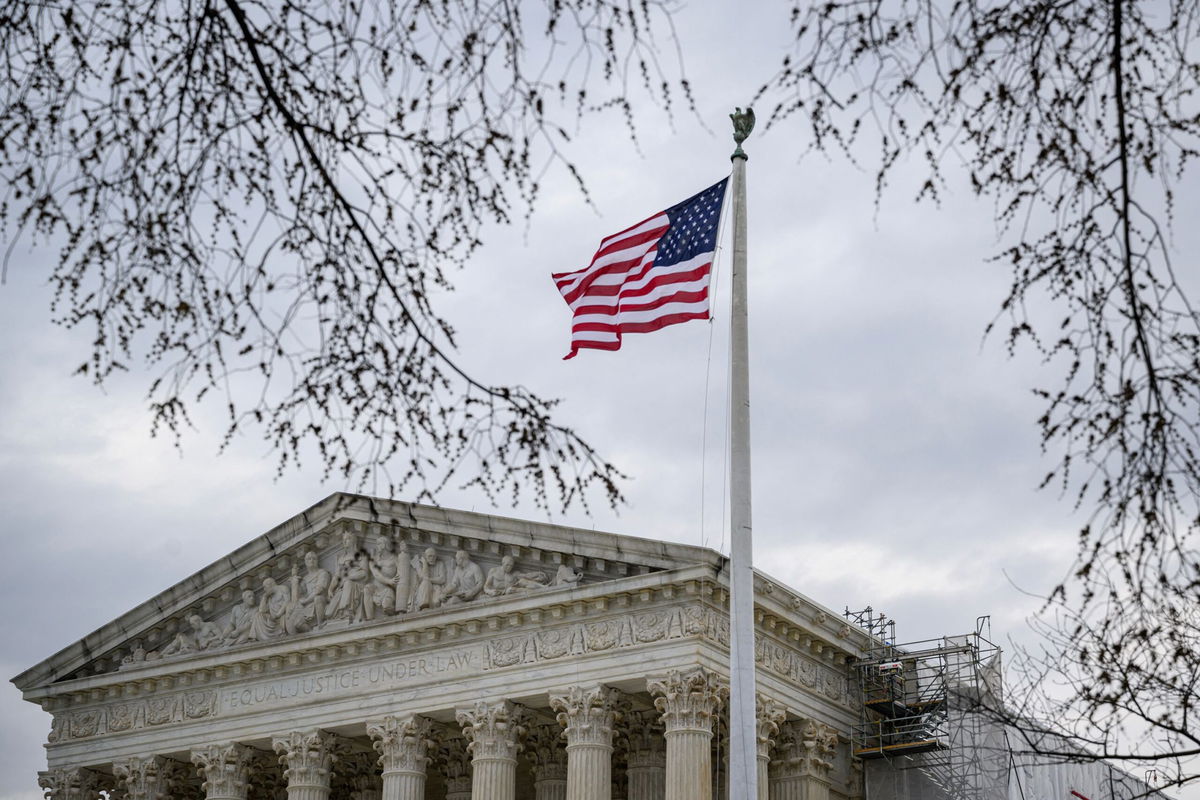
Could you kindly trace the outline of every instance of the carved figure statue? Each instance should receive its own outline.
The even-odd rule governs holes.
[[[414,570],[409,555],[408,542],[402,538],[397,545],[396,560],[396,574],[394,580],[395,608],[397,613],[403,613],[409,610],[411,606],[415,587],[414,580]]]
[[[447,569],[445,564],[441,561],[433,548],[427,548],[421,558],[414,563],[416,574],[416,585],[414,589],[411,610],[417,611],[429,608],[435,608],[441,604],[443,597],[442,593],[447,581]]]
[[[468,553],[462,550],[458,550],[455,555],[455,564],[443,592],[445,606],[468,602],[476,599],[483,590],[485,579],[481,568],[471,560]]]
[[[583,572],[565,564],[561,564],[558,568],[554,580],[553,585],[557,587],[578,585],[583,576]]]
[[[199,649],[193,634],[187,631],[179,630],[171,641],[160,652],[161,657],[185,654],[197,651]]]
[[[289,588],[278,584],[272,577],[268,576],[263,579],[263,594],[257,610],[252,616],[250,631],[250,639],[258,641],[265,641],[277,637],[285,631],[285,620],[294,607],[292,594]]]
[[[187,615],[187,621],[191,628],[190,632],[182,630],[177,633],[173,640],[159,652],[159,656],[169,656],[201,651],[220,644],[222,640],[222,635],[218,626],[211,622],[206,622],[197,614]]]
[[[366,589],[365,601],[372,611],[377,609],[388,615],[394,613],[397,607],[397,597],[395,589],[396,577],[399,571],[397,554],[391,548],[386,538],[376,550],[374,556],[367,561],[371,579]]]
[[[357,536],[351,531],[344,531],[342,543],[342,551],[337,560],[337,568],[333,575],[328,592],[329,598],[327,614],[330,619],[341,618],[356,622],[373,617],[373,607],[367,604],[367,585],[370,578],[369,564],[365,553],[359,549]]]
[[[254,617],[257,611],[253,590],[247,589],[242,592],[242,602],[232,608],[229,621],[224,636],[224,644],[233,645],[251,641],[252,637],[251,631]]]
[[[222,636],[219,626],[213,622],[204,620],[197,614],[191,614],[187,616],[187,620],[193,631],[193,635],[198,650],[204,650],[220,646]]]
[[[291,580],[292,594],[295,599],[294,606],[285,619],[285,630],[290,634],[321,627],[325,621],[327,594],[332,578],[329,571],[320,567],[317,553],[311,550],[304,553],[304,562],[307,571],[301,580],[298,567],[293,567]]]
[[[515,571],[515,562],[512,556],[504,556],[500,565],[489,570],[484,586],[484,593],[490,596],[504,595],[522,591],[545,588],[548,582],[546,576],[540,572],[522,573]]]

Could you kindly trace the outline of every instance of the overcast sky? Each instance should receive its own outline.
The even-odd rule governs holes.
[[[1046,592],[1069,566],[1081,517],[1053,493],[1034,490],[1052,462],[1039,452],[1033,385],[1055,383],[1058,374],[1024,354],[1010,361],[1000,339],[981,338],[1008,285],[1005,267],[984,262],[998,247],[989,207],[960,190],[943,208],[911,204],[916,184],[898,183],[874,216],[872,178],[842,162],[797,159],[803,128],[787,125],[751,136],[748,168],[755,558],[758,566],[829,607],[878,608],[897,619],[901,641],[972,631],[978,615],[990,615],[994,639],[1017,635],[1037,602],[1017,589]],[[562,174],[552,173],[529,230],[492,230],[441,309],[458,328],[463,362],[485,381],[517,383],[563,400],[559,415],[631,475],[627,505],[615,512],[599,504],[549,519],[574,525],[728,549],[723,512],[728,257],[720,254],[714,324],[695,322],[627,340],[619,353],[587,352],[566,363],[570,317],[548,274],[585,265],[600,239],[713,183],[729,170],[728,111],[745,102],[785,52],[786,11],[772,7],[730,30],[727,5],[683,8],[677,22],[707,131],[687,115],[644,117],[640,153],[631,148],[619,117],[588,121],[574,151],[595,199],[589,209]],[[87,336],[50,325],[45,280],[55,253],[22,246],[0,291],[0,544],[0,672],[6,680],[337,489],[356,489],[307,471],[276,479],[272,454],[250,437],[219,456],[220,408],[200,415],[180,454],[168,439],[151,439],[144,400],[148,374],[136,371],[100,392],[71,372],[87,353]],[[6,683],[0,687],[0,800],[33,800],[50,718]],[[478,492],[448,490],[439,498],[444,506],[546,520],[533,506],[496,507]]]

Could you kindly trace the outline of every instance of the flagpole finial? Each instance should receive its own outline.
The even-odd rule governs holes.
[[[736,158],[747,159],[747,155],[742,149],[741,145],[753,130],[755,122],[755,115],[752,108],[748,107],[744,111],[739,106],[730,115],[734,129],[733,137],[737,146],[730,160]]]

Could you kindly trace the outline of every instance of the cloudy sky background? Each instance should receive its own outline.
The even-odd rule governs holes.
[[[1055,384],[1059,372],[1026,353],[1008,359],[1001,338],[982,339],[1008,284],[1006,268],[984,262],[998,245],[988,204],[972,199],[961,184],[944,208],[912,204],[920,173],[905,171],[874,216],[872,177],[843,162],[797,159],[805,131],[787,123],[748,141],[755,557],[761,568],[832,608],[875,606],[897,619],[901,641],[972,631],[978,615],[990,614],[995,640],[1018,635],[1037,601],[1019,590],[1046,592],[1069,566],[1082,516],[1052,492],[1034,491],[1053,460],[1040,455],[1035,420],[1042,411],[1030,387]],[[676,20],[707,132],[689,115],[643,115],[640,154],[630,145],[620,117],[587,121],[573,151],[594,196],[590,209],[561,172],[552,172],[529,230],[492,230],[441,309],[459,330],[462,362],[482,380],[522,384],[541,394],[564,398],[559,415],[632,476],[626,506],[613,512],[596,497],[589,515],[578,507],[552,521],[728,550],[724,479],[729,239],[719,259],[714,324],[696,322],[628,340],[619,353],[586,352],[565,363],[570,317],[548,274],[586,264],[598,240],[713,183],[729,171],[728,113],[768,77],[788,45],[783,7],[760,8],[733,28],[725,5],[683,8]],[[304,470],[276,480],[274,457],[259,440],[244,436],[220,456],[221,409],[206,408],[180,454],[166,438],[151,439],[144,400],[147,373],[119,377],[102,393],[71,373],[87,352],[87,334],[50,325],[45,277],[56,253],[21,244],[0,293],[0,545],[0,672],[6,680],[330,493],[355,488]],[[50,718],[6,683],[0,687],[0,800],[39,799],[36,780]],[[445,506],[536,519],[548,516],[531,505],[495,507],[480,493],[449,489],[439,499]],[[1194,242],[1183,232],[1177,251],[1194,252]]]

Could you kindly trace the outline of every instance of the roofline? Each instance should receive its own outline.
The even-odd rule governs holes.
[[[710,548],[613,533],[366,496],[337,491],[135,607],[10,679],[22,691],[55,681],[105,652],[118,640],[134,638],[164,616],[176,613],[212,591],[214,586],[256,568],[311,535],[340,519],[400,525],[449,534],[469,536],[472,531],[486,533],[489,540],[516,546],[558,546],[566,552],[592,558],[631,560],[664,568],[675,568],[679,563],[706,564],[722,571],[726,558]],[[597,536],[609,539],[603,545],[594,541]]]

